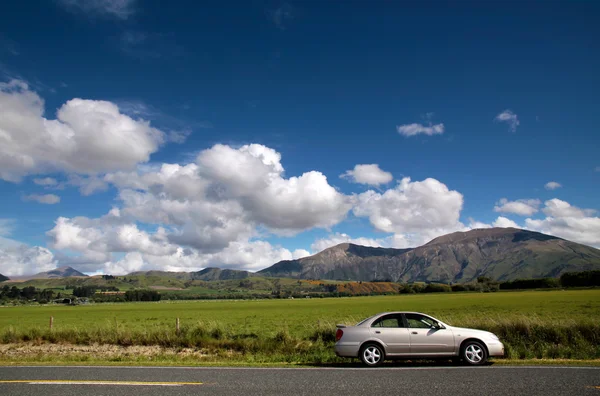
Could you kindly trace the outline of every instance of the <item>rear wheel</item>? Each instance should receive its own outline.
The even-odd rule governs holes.
[[[372,344],[367,344],[362,347],[360,351],[360,358],[363,363],[367,366],[371,367],[375,367],[380,366],[384,362],[385,354],[382,347],[377,344],[371,343]]]
[[[465,363],[471,365],[484,365],[487,361],[488,355],[486,349],[481,342],[477,341],[468,341],[462,346],[461,355],[462,358]]]

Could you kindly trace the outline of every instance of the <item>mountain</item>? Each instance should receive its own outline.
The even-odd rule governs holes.
[[[195,280],[211,281],[222,280],[230,280],[245,279],[251,276],[255,275],[247,271],[234,270],[228,269],[223,269],[208,267],[199,272],[195,272],[191,273],[192,279]]]
[[[88,276],[76,270],[71,267],[66,266],[64,267],[60,267],[50,271],[42,272],[30,277],[32,279],[50,279],[72,277],[86,277]]]
[[[5,282],[3,281],[11,280],[9,278],[1,274],[0,275],[0,282]]]
[[[262,276],[285,277],[300,279],[322,279],[363,281],[382,280],[409,282],[421,281],[430,282],[469,282],[480,276],[485,276],[498,280],[510,280],[524,278],[557,277],[566,271],[600,270],[600,250],[541,233],[512,228],[489,228],[449,234],[435,239],[425,245],[412,249],[391,249],[367,247],[346,243],[329,248],[315,255],[296,260],[282,261],[257,273]]]

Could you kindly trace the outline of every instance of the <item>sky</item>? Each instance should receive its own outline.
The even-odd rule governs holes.
[[[122,274],[142,270],[196,271],[209,266],[257,271],[281,260],[305,257],[342,242],[397,248],[418,246],[446,233],[488,227],[517,227],[541,232],[600,248],[600,134],[598,128],[600,100],[600,2],[591,1],[459,2],[395,1],[274,1],[34,0],[6,4],[0,16],[0,274],[17,277],[68,265],[88,274]]]

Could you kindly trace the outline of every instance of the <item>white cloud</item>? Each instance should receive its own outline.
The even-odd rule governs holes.
[[[493,226],[492,225],[478,221],[472,218],[469,218],[468,230],[469,229],[479,229],[490,228]]]
[[[33,180],[35,184],[43,186],[54,186],[58,184],[57,180],[53,178],[47,177],[45,178],[34,178]]]
[[[294,259],[298,259],[309,256],[312,254],[310,252],[304,249],[297,249],[292,252],[292,258]]]
[[[135,13],[135,4],[136,0],[58,0],[65,8],[69,10],[83,12],[92,15],[108,16],[125,20]]]
[[[382,184],[386,184],[392,181],[393,177],[391,173],[381,170],[378,164],[357,164],[353,170],[348,170],[339,177],[344,178],[356,183],[378,186]]]
[[[73,264],[77,264],[77,268],[89,273],[98,272],[118,274],[141,270],[158,269],[184,271],[196,271],[209,266],[250,270],[258,270],[281,260],[289,260],[306,256],[308,252],[301,249],[291,252],[284,248],[272,245],[265,241],[233,241],[220,250],[205,252],[194,248],[184,247],[170,241],[169,232],[164,228],[160,227],[152,233],[141,230],[133,223],[120,223],[126,220],[117,209],[100,219],[91,219],[80,217],[71,219],[59,218],[54,228],[47,233],[51,240],[52,248],[78,253],[80,255],[68,257],[62,256],[61,259]],[[120,259],[115,259],[115,254],[126,254]]]
[[[424,125],[419,123],[411,123],[413,124],[408,124],[397,126],[397,131],[402,135],[408,137],[414,136],[420,134],[424,134],[430,136],[434,135],[443,134],[445,130],[444,124],[442,123],[436,124],[434,125],[430,123],[428,125]]]
[[[528,229],[535,230],[544,233],[561,237],[576,242],[589,245],[600,248],[600,218],[596,214],[596,210],[590,209],[583,209],[570,205],[569,203],[555,198],[547,201],[542,211],[548,217],[539,220],[530,218],[526,219],[526,225]]]
[[[137,120],[121,113],[116,105],[110,102],[79,99],[71,99],[59,108],[56,119],[44,119],[44,102],[35,92],[31,91],[25,81],[13,80],[8,83],[0,83],[0,106],[2,113],[0,120],[0,178],[9,181],[18,182],[25,175],[51,171],[61,171],[86,174],[132,169],[139,163],[148,161],[151,153],[155,152],[165,139],[164,133],[150,126],[149,122],[141,119]]]
[[[494,221],[493,225],[494,227],[509,228],[522,228],[515,222],[505,217],[501,216],[500,216]]]
[[[563,186],[559,183],[554,181],[552,181],[545,184],[545,189],[550,190],[554,190],[562,187]]]
[[[329,185],[327,179],[322,173],[315,171],[307,172],[298,177],[284,178],[279,153],[262,145],[252,144],[236,149],[220,144],[199,154],[198,161],[200,175],[211,181],[211,190],[216,192],[219,199],[234,200],[239,203],[252,221],[265,226],[274,232],[282,234],[290,234],[316,227],[325,228],[333,226],[343,220],[352,206],[348,198]]]
[[[70,185],[79,187],[80,193],[84,196],[88,196],[98,192],[106,191],[108,188],[108,183],[104,179],[99,177],[95,175],[87,176],[88,177],[77,175],[70,175],[69,177],[68,184]]]
[[[396,187],[388,190],[381,194],[371,190],[354,197],[356,201],[353,211],[356,216],[363,217],[368,217],[372,225],[378,230],[396,234],[396,246],[403,240],[404,245],[398,247],[418,246],[438,236],[465,228],[459,219],[463,203],[463,196],[459,192],[450,190],[446,185],[435,179],[429,178],[420,182],[412,182],[408,177],[402,179]]]
[[[238,148],[219,145],[200,153],[195,164],[140,165],[136,171],[108,173],[100,181],[118,188],[119,208],[96,220],[83,217],[57,219],[55,227],[47,233],[61,260],[73,263],[87,272],[95,272],[102,268],[112,271],[125,271],[132,268],[176,268],[199,269],[209,265],[253,270],[263,268],[281,260],[303,257],[311,253],[300,248],[292,252],[264,241],[254,241],[266,230],[276,234],[291,235],[314,227],[327,228],[344,219],[352,204],[351,198],[337,192],[321,173],[312,171],[299,176],[285,178],[280,153],[261,145],[249,145]],[[153,225],[158,228],[153,232],[143,230],[134,223]],[[62,251],[79,253],[75,257]],[[70,183],[85,185],[85,180]]]
[[[537,199],[520,199],[516,201],[510,201],[505,198],[501,198],[494,208],[495,212],[507,213],[511,213],[523,216],[530,216],[537,212],[541,201]]]
[[[26,201],[33,201],[37,202],[41,204],[50,204],[48,205],[56,204],[60,203],[61,200],[59,196],[52,194],[33,194],[29,195],[23,196],[23,200]]]
[[[14,220],[12,219],[8,219],[0,218],[0,237],[4,237],[9,236],[12,232],[14,224]]]
[[[0,273],[7,276],[18,276],[36,273],[43,271],[47,271],[56,268],[56,262],[52,253],[47,248],[36,246],[32,247],[7,238],[0,237]]]
[[[520,125],[517,114],[508,109],[495,116],[495,121],[498,122],[504,122],[508,124],[509,126],[510,131],[514,133],[519,125]]]

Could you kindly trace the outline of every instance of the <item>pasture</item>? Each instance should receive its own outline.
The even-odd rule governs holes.
[[[58,305],[5,307],[0,308],[0,344],[25,342],[52,343],[131,345],[157,345],[165,347],[207,348],[215,352],[231,350],[244,354],[260,354],[277,356],[281,359],[335,361],[331,348],[336,323],[353,324],[374,313],[396,310],[418,311],[430,314],[452,325],[479,328],[496,332],[506,344],[509,358],[567,358],[600,359],[600,289],[582,290],[527,291],[488,293],[449,293],[318,299],[173,301],[65,306]],[[174,327],[178,317],[181,323],[181,331],[177,334]],[[54,317],[54,329],[49,331],[49,319]]]

